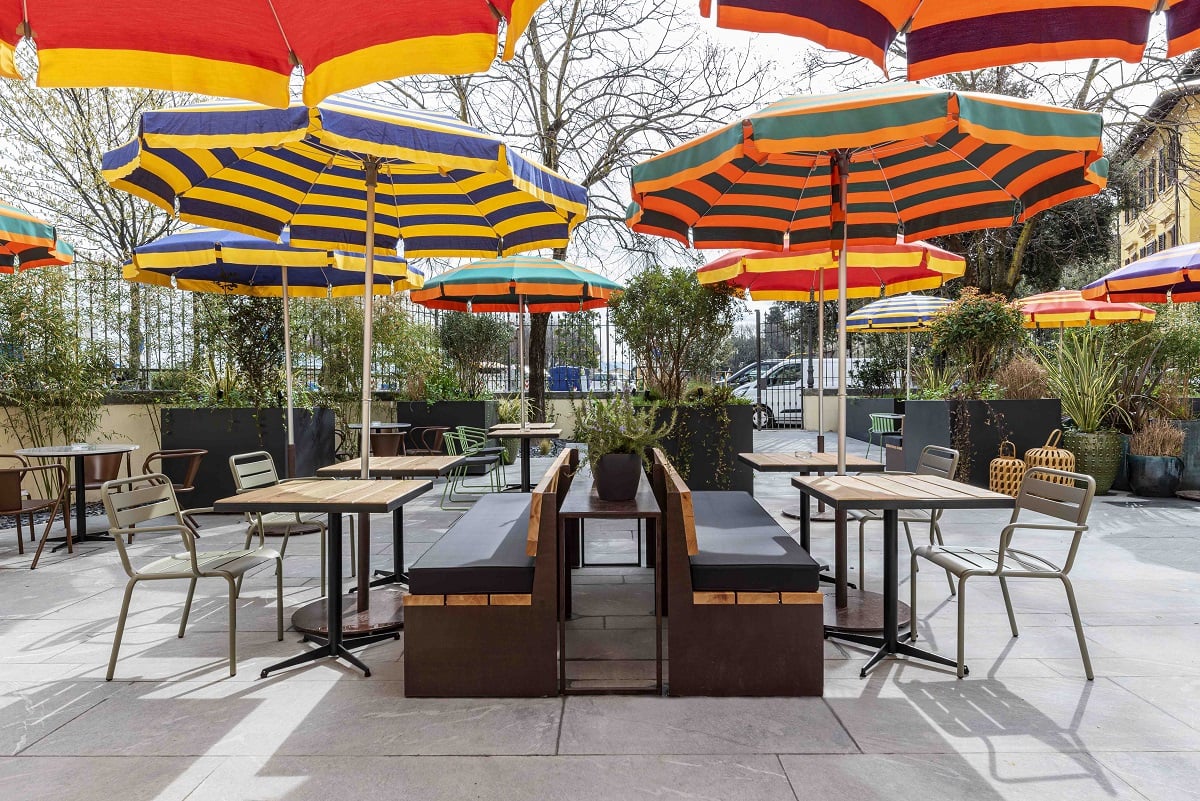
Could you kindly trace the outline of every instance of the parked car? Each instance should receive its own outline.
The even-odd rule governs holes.
[[[779,425],[804,426],[803,404],[805,391],[809,389],[808,377],[811,363],[814,388],[818,371],[823,365],[826,378],[824,385],[826,390],[836,392],[837,384],[837,359],[825,358],[822,366],[817,359],[798,358],[781,361],[763,372],[764,385],[760,400],[753,373],[734,392],[735,396],[744,398],[755,404],[754,423],[757,428],[770,428]],[[852,376],[855,365],[863,359],[848,359],[848,376]]]
[[[717,380],[715,384],[737,387],[745,383],[755,381],[757,370],[755,362],[750,362],[737,370],[728,376]],[[770,368],[782,361],[781,359],[764,359],[762,362],[762,370],[764,374],[768,372]]]

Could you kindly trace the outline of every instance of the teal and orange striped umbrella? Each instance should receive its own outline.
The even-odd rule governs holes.
[[[512,58],[515,44],[543,0],[392,0],[382,3],[375,0],[202,0],[0,0],[0,76],[20,78],[13,58],[16,45],[26,36],[38,45],[38,84],[47,87],[131,86],[246,99],[282,108],[289,104],[289,81],[296,66],[304,72],[303,101],[314,106],[331,94],[412,74],[464,74],[487,71],[497,55],[499,20],[507,23],[503,58]]]
[[[1168,44],[1167,57],[1176,56],[1200,46],[1200,0],[1037,0],[1006,0],[1002,2],[966,2],[960,0],[700,0],[702,14],[710,16],[715,8],[718,27],[793,35],[870,60],[886,72],[885,57],[899,35],[904,32],[909,81],[944,74],[1033,61],[1042,62],[1086,58],[1116,58],[1135,63],[1142,58],[1147,42],[1151,15],[1165,5]]]
[[[774,103],[744,119],[676,147],[633,167],[629,224],[635,231],[661,235],[698,248],[743,248],[784,251],[825,247],[837,253],[844,234],[848,245],[889,245],[901,234],[905,241],[1016,223],[1068,199],[1096,194],[1106,183],[1107,161],[1102,158],[1100,115],[1042,105],[1004,96],[957,92],[904,83],[830,95],[794,96]],[[840,204],[841,180],[847,180],[845,211]]]
[[[1014,301],[1022,314],[1024,327],[1037,329],[1094,326],[1100,326],[1124,322],[1152,322],[1156,316],[1155,310],[1137,303],[1125,302],[1110,302],[1100,299],[1085,299],[1079,290],[1062,290],[1046,292],[1018,299]]]
[[[28,213],[7,204],[0,203],[0,273],[5,274],[46,266],[63,266],[71,263],[75,255],[70,245],[58,239],[54,227],[48,223]]]
[[[412,291],[409,299],[428,308],[480,312],[520,312],[522,304],[530,313],[571,312],[604,307],[613,294],[622,290],[622,285],[598,273],[564,261],[537,257],[514,256],[505,258],[478,261],[446,271],[425,281],[423,287]]]

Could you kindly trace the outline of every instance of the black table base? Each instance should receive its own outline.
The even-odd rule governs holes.
[[[403,516],[402,507],[393,511],[393,570],[375,570],[374,575],[378,577],[371,581],[369,585],[371,588],[396,584],[407,586],[409,582],[409,577],[405,571],[403,533]]]

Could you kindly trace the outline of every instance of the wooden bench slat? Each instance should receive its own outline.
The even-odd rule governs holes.
[[[715,592],[695,591],[693,594],[693,603],[699,605],[731,604],[736,604],[736,594],[733,592]]]
[[[447,594],[445,597],[447,606],[487,606],[489,597],[487,594]]]
[[[780,603],[780,592],[736,592],[738,605],[775,605]]]
[[[490,605],[495,606],[528,606],[532,605],[532,594],[493,594],[489,596]]]
[[[403,597],[405,606],[441,606],[445,605],[445,596],[441,595],[429,595],[405,594]]]

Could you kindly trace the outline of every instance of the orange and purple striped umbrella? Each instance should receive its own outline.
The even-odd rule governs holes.
[[[1016,300],[1016,304],[1022,314],[1024,327],[1029,328],[1052,328],[1100,326],[1123,322],[1152,322],[1156,315],[1154,310],[1136,303],[1124,302],[1109,302],[1084,298],[1078,290],[1063,290],[1041,293]]]
[[[885,70],[885,56],[900,33],[904,32],[909,81],[943,74],[1032,61],[1044,62],[1081,58],[1118,58],[1132,63],[1141,60],[1145,49],[1152,15],[1161,5],[1161,0],[1009,0],[1002,2],[968,2],[962,0],[700,0],[701,12],[708,17],[715,13],[718,27],[798,36],[830,48],[866,58]],[[1200,46],[1200,0],[1169,0],[1166,11],[1169,58]]]
[[[1082,297],[1090,299],[1106,299],[1112,301],[1143,302],[1200,302],[1200,243],[1191,243],[1167,249],[1129,264],[1085,286],[1081,291]]]
[[[416,74],[464,74],[487,71],[498,53],[498,21],[507,21],[503,58],[512,58],[515,44],[543,0],[439,0],[434,5],[423,0],[341,0],[334,4],[313,0],[0,0],[0,76],[18,78],[13,49],[24,36],[37,44],[39,61],[38,84],[47,87],[131,86],[239,98],[277,107],[288,106],[290,76],[297,65],[305,74],[303,101],[313,107],[329,95],[375,82]]]
[[[634,166],[628,223],[635,231],[665,236],[698,248],[741,248],[781,251],[826,247],[839,252],[844,235],[849,246],[894,244],[901,235],[908,242],[951,233],[1012,225],[1066,200],[1096,194],[1106,183],[1107,161],[1102,158],[1101,116],[1002,96],[951,91],[904,83],[838,94],[788,97],[746,117]],[[847,179],[846,198],[842,198],[841,178]]]

